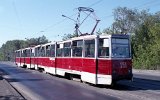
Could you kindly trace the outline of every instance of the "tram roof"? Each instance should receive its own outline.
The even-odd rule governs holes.
[[[56,44],[56,42],[51,42],[49,43],[43,44],[40,46],[45,46],[49,45]]]

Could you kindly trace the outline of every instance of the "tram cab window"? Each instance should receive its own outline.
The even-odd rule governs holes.
[[[43,46],[41,49],[41,57],[45,57],[45,48]]]
[[[57,57],[62,57],[63,55],[63,44],[57,44]]]
[[[70,57],[71,55],[71,42],[66,42],[68,43],[64,43],[64,47],[63,52],[64,50],[64,57]]]
[[[108,39],[104,38],[105,39],[100,38],[102,39],[99,39],[99,43],[98,52],[98,57],[101,58],[105,58],[109,57],[109,43]]]
[[[46,48],[46,56],[49,57],[50,57],[50,45],[47,45]]]
[[[82,50],[83,44],[83,40],[75,40],[77,41],[73,41],[72,47],[73,51],[73,55],[72,53],[73,57],[82,57]]]
[[[55,57],[55,45],[51,45],[50,52],[51,56],[50,54],[51,57]]]
[[[112,57],[115,58],[129,58],[130,56],[130,52],[129,39],[125,38],[127,39],[123,38],[125,39],[121,38],[112,38]]]
[[[85,57],[95,57],[95,40],[93,39],[91,40],[85,40]]]

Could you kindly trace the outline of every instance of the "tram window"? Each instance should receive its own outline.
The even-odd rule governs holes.
[[[27,54],[25,49],[23,52],[23,57],[27,57]]]
[[[25,50],[26,52],[26,56],[24,57],[29,57],[29,50]]]
[[[26,57],[29,57],[29,50],[26,50]]]
[[[73,48],[73,55],[72,53],[73,57],[82,57],[82,52],[83,40],[79,40],[77,41],[73,41],[73,45],[72,50]]]
[[[22,52],[18,51],[18,57],[21,57],[21,53]]]
[[[85,57],[95,57],[95,40],[94,39],[92,40],[85,40]]]
[[[16,57],[20,57],[20,51],[16,51]]]
[[[21,57],[25,56],[23,55],[23,51],[19,52],[21,53]]]
[[[64,50],[64,57],[70,57],[71,55],[71,48],[66,48],[62,49]]]
[[[38,48],[35,48],[35,55],[36,57],[40,57],[41,56],[40,47],[36,47]]]
[[[41,57],[41,47],[38,47],[38,52],[37,50],[38,54],[38,57]]]
[[[50,52],[51,56],[50,54],[51,57],[55,57],[55,45],[51,45]]]
[[[34,51],[35,53],[34,49],[31,49],[31,57],[34,57]]]
[[[63,44],[57,44],[57,57],[62,57],[63,55]]]
[[[50,55],[50,45],[47,45],[46,48],[46,56],[49,57]]]
[[[38,57],[38,48],[35,48],[35,56]]]
[[[29,48],[28,50],[27,48],[26,53],[26,57],[30,57],[30,53],[31,53]]]
[[[41,57],[45,57],[45,48],[43,46],[41,49]]]
[[[66,42],[68,43],[64,43],[64,48],[68,47],[69,49],[71,46],[71,42]]]
[[[33,55],[32,48],[30,51],[30,55],[32,58]]]
[[[71,55],[71,42],[66,42],[68,43],[64,43],[64,50],[63,48],[64,52],[64,57],[70,57]]]
[[[126,58],[130,57],[130,50],[129,45],[129,41],[130,40],[126,39],[112,38],[112,57],[117,58],[115,57],[120,58]]]
[[[103,58],[109,57],[109,43],[108,39],[99,39],[99,45],[98,49],[99,47],[98,53],[98,57]]]

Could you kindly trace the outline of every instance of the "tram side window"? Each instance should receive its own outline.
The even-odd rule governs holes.
[[[29,48],[28,50],[27,48],[26,53],[26,57],[30,57],[30,53],[31,53]]]
[[[45,57],[45,48],[43,46],[41,49],[41,57]]]
[[[57,44],[57,57],[62,57],[63,55],[63,44]]]
[[[46,48],[46,56],[49,57],[50,57],[51,53],[50,55],[50,45],[47,45]]]
[[[85,57],[95,57],[95,40],[94,39],[92,40],[85,40]]]
[[[51,56],[50,54],[51,57],[55,57],[55,45],[51,45],[50,52]]]
[[[40,49],[40,47],[36,47],[38,48],[35,48],[35,56],[37,57],[41,56]]]
[[[71,42],[66,42],[68,43],[64,43],[64,50],[63,48],[64,52],[64,57],[70,57],[71,55]]]
[[[35,48],[35,57],[38,57],[38,48]]]
[[[106,58],[109,57],[109,43],[108,39],[99,39],[99,44],[98,57],[102,58]]]
[[[16,51],[16,57],[20,57],[20,51]]]
[[[73,57],[82,57],[82,50],[83,44],[83,40],[76,40],[78,41],[73,41],[72,47],[73,51],[73,55],[72,53]]]
[[[34,49],[31,49],[31,57],[34,57],[34,51],[35,53]]]
[[[21,57],[21,51],[18,51],[18,57]]]
[[[23,57],[27,57],[27,53],[25,49],[23,52]]]

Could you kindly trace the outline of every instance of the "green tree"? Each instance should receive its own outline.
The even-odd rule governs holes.
[[[120,34],[125,33],[123,34],[130,33],[131,33],[131,40],[132,48],[133,64],[134,68],[151,69],[160,69],[160,32],[160,12],[158,12],[154,14],[149,13],[149,10],[144,10],[140,11],[136,9],[131,9],[124,7],[119,7],[113,10],[115,11],[113,12],[114,16],[114,21],[110,27],[103,30],[103,33],[110,34]]]
[[[133,61],[134,67],[138,68],[149,69],[159,69],[160,63],[160,33],[159,35],[160,29],[160,19],[158,19],[157,14],[153,15],[145,19],[143,24],[138,28],[137,27],[135,38],[133,40],[133,47],[134,57]]]
[[[36,45],[48,43],[48,39],[44,36],[41,37],[28,39],[26,40],[10,40],[5,43],[5,45],[4,43],[0,49],[0,60],[9,60],[14,61],[14,54],[15,50],[22,49],[20,48],[25,48],[31,46],[35,46]]]
[[[33,46],[41,44],[44,44],[49,42],[49,41],[43,34],[43,36],[36,38],[34,38],[26,39],[27,48],[29,46]]]

